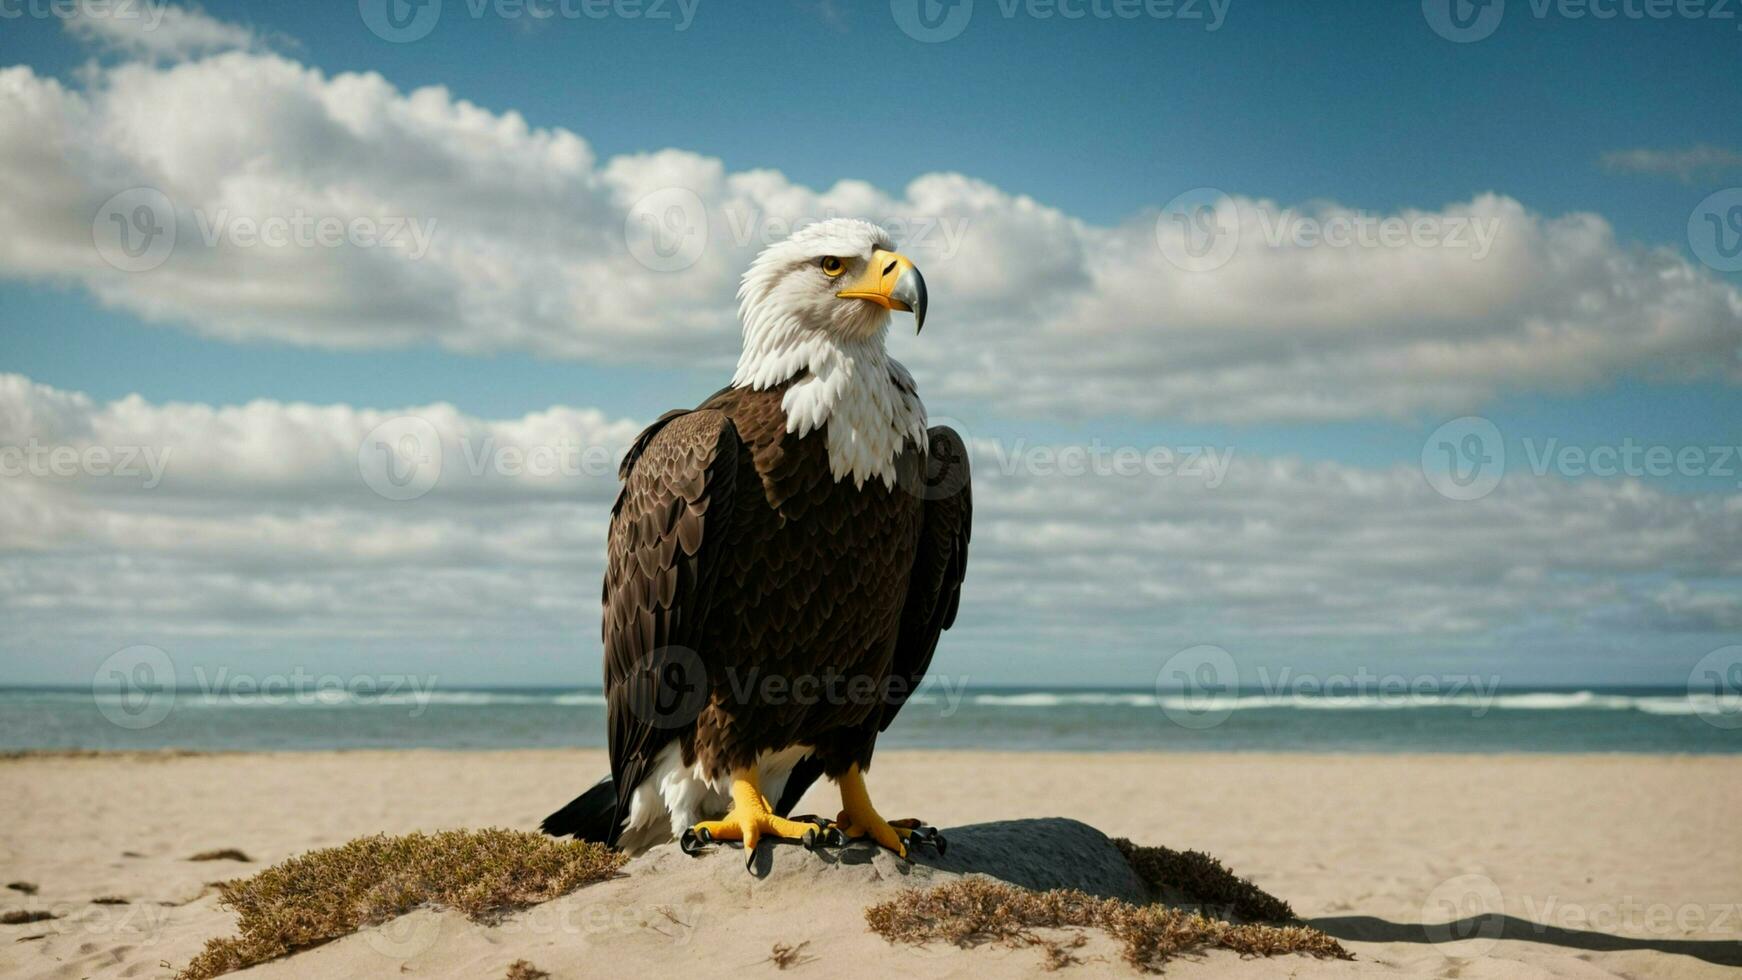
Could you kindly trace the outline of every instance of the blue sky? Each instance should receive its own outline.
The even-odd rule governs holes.
[[[956,169],[1101,223],[1165,201],[1174,189],[1210,185],[1292,204],[1323,199],[1377,211],[1438,206],[1497,189],[1546,214],[1585,209],[1605,216],[1624,239],[1687,250],[1686,215],[1707,193],[1742,180],[1742,172],[1696,182],[1605,172],[1598,159],[1620,147],[1742,146],[1742,116],[1724,109],[1733,98],[1738,22],[1535,19],[1523,3],[1491,38],[1453,45],[1431,31],[1416,4],[1233,4],[1217,31],[1171,20],[1006,18],[985,0],[967,30],[946,44],[920,44],[902,34],[882,3],[701,5],[687,31],[653,20],[473,17],[456,1],[425,40],[393,45],[367,32],[350,4],[210,3],[207,12],[274,36],[299,60],[329,71],[377,71],[402,89],[437,84],[476,104],[583,134],[602,156],[680,146],[718,156],[732,169],[772,167],[815,187],[849,176],[893,189],[926,172]],[[53,322],[54,331],[8,331],[4,353],[9,369],[104,398],[139,391],[153,398],[229,402],[251,397],[400,404],[442,399],[487,416],[518,414],[580,397],[641,416],[661,411],[660,390],[705,395],[718,376],[673,362],[647,377],[510,355],[481,360],[426,351],[354,354],[213,343],[148,327],[66,290],[5,281],[0,298],[14,322]],[[1622,428],[1648,439],[1742,440],[1742,402],[1733,386],[1658,386],[1634,382],[1571,397],[1555,394],[1482,406],[1485,413],[1519,421],[1502,429],[1590,424]],[[1371,463],[1380,452],[1407,456],[1439,418],[1415,426],[1359,425],[1244,431],[1241,437],[1313,456]],[[0,58],[68,79],[92,54],[53,20],[21,19],[0,36]]]
[[[719,162],[727,174],[764,169],[820,194],[842,180],[864,180],[892,198],[925,174],[962,173],[999,191],[1001,206],[1021,212],[1023,198],[1092,231],[1139,223],[1182,190],[1211,186],[1244,200],[1312,210],[1325,202],[1373,213],[1440,212],[1495,194],[1530,214],[1531,232],[1567,215],[1598,215],[1615,240],[1578,283],[1693,277],[1711,311],[1733,303],[1742,274],[1709,267],[1689,245],[1689,214],[1713,193],[1742,184],[1742,166],[1717,166],[1692,175],[1623,171],[1602,161],[1617,150],[1742,149],[1734,70],[1742,36],[1737,19],[1577,19],[1515,0],[1492,37],[1456,44],[1434,32],[1419,3],[1232,3],[1214,31],[1201,20],[1039,17],[1021,3],[1007,18],[996,0],[979,0],[966,31],[940,44],[904,35],[887,3],[701,3],[685,31],[666,19],[470,16],[465,0],[447,0],[433,33],[407,44],[371,34],[354,4],[207,3],[205,16],[247,30],[249,58],[279,58],[333,75],[375,71],[401,94],[432,85],[495,116],[515,112],[535,129],[578,133],[597,161],[676,148]],[[103,404],[136,393],[148,404],[238,405],[256,399],[390,410],[445,401],[475,420],[512,420],[556,406],[597,407],[607,418],[641,420],[701,398],[727,378],[718,351],[673,338],[597,358],[544,342],[446,343],[441,333],[371,349],[285,320],[257,330],[242,313],[198,322],[171,302],[112,291],[79,271],[56,271],[24,258],[0,267],[0,370]],[[1626,355],[1587,373],[1505,365],[1446,381],[1461,393],[1321,414],[1239,410],[1241,398],[1125,407],[1117,398],[1033,400],[971,397],[972,381],[930,382],[932,413],[966,421],[980,437],[1228,446],[1255,460],[1300,458],[1375,473],[1419,466],[1424,439],[1448,418],[1477,414],[1495,422],[1514,461],[1545,439],[1591,447],[1626,439],[1672,447],[1742,445],[1736,320],[1714,326],[1698,303],[1665,301],[1659,312],[1731,339]],[[1582,609],[1579,628],[1542,637],[1539,615],[1494,613],[1462,640],[1362,628],[1294,630],[1278,621],[1226,640],[1264,658],[1328,662],[1360,655],[1390,664],[1399,646],[1446,647],[1448,662],[1511,663],[1519,678],[1577,683],[1581,677],[1678,682],[1687,662],[1736,634],[1728,605],[1664,600],[1711,618],[1664,630],[1646,598],[1616,602],[1625,638],[1592,642],[1610,610]],[[203,54],[147,55],[50,17],[24,16],[0,25],[0,61],[94,98],[85,76],[134,62],[160,79]],[[963,661],[989,681],[1146,683],[1149,653],[1120,652],[1077,672],[1034,649],[1014,663],[1001,659],[990,606],[970,617]],[[1550,578],[1618,582],[1641,597],[1673,586],[1701,597],[1730,590],[1739,572],[1717,559],[1685,569],[1551,567]],[[981,328],[952,335],[949,315],[934,320],[915,366],[923,387],[955,364],[970,375]],[[1648,479],[1645,488],[1723,514],[1742,477],[1710,473]],[[584,643],[564,644],[553,626],[512,679],[555,682]],[[1119,648],[1142,651],[1177,615],[1120,611]],[[267,133],[257,152],[271,170],[298,149],[294,139]],[[1164,362],[1172,335],[1132,333],[1120,342]],[[163,131],[197,124],[198,104],[164,108]],[[1454,345],[1490,329],[1475,319],[1443,336]],[[29,679],[66,679],[45,659],[23,670]],[[1321,383],[1332,396],[1365,383],[1341,376]],[[1373,314],[1374,331],[1411,328],[1391,315]],[[1668,255],[1674,273],[1649,272],[1648,254]],[[1054,384],[1095,387],[1096,368]],[[53,644],[53,626],[32,624],[32,643]],[[170,157],[142,150],[131,159],[148,169]],[[1025,313],[973,307],[988,323]],[[133,627],[79,640],[97,649]],[[1248,313],[1234,328],[1270,329]],[[1519,313],[1521,336],[1541,307]],[[392,656],[418,664],[412,643]],[[1446,622],[1466,622],[1448,599]],[[1237,355],[1207,356],[1205,371]]]

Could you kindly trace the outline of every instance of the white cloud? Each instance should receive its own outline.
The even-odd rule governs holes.
[[[201,10],[172,6],[160,0],[143,0],[143,2],[80,5],[75,16],[64,21],[68,32],[87,42],[143,58],[176,60],[228,50],[257,48],[261,41],[254,32],[242,26],[210,17]]]
[[[1685,182],[1690,182],[1696,177],[1706,175],[1721,176],[1727,174],[1742,173],[1742,152],[1703,144],[1679,149],[1658,149],[1640,148],[1606,152],[1600,161],[1604,168],[1617,173],[1663,175],[1674,176]]]
[[[328,75],[274,54],[235,51],[171,66],[134,62],[97,70],[84,87],[71,89],[20,66],[0,73],[0,275],[79,282],[108,304],[229,341],[269,340],[337,349],[431,344],[466,353],[510,349],[623,363],[728,362],[736,348],[735,280],[762,242],[805,220],[839,212],[891,221],[933,284],[932,331],[895,342],[934,402],[973,400],[1004,414],[1165,416],[1220,420],[1325,419],[1462,411],[1508,391],[1580,389],[1628,376],[1742,381],[1742,293],[1671,251],[1627,247],[1598,215],[1540,216],[1507,196],[1490,193],[1434,211],[1368,217],[1328,203],[1295,208],[1234,195],[1221,212],[1240,233],[1233,259],[1212,271],[1186,271],[1168,260],[1153,210],[1101,227],[962,174],[928,174],[895,194],[853,179],[816,191],[770,170],[728,172],[718,159],[678,149],[598,160],[582,136],[478,108],[437,87],[403,93],[376,74]],[[121,233],[102,205],[118,192],[143,185],[161,190],[174,207],[175,251],[151,271],[120,272],[92,244]],[[648,232],[631,208],[647,194],[674,187],[693,193],[706,214],[707,244],[681,271],[656,271],[636,259]],[[1440,229],[1461,224],[1492,232],[1486,244],[1303,245],[1290,232],[1382,217]],[[324,220],[335,233],[327,246],[239,245],[253,226]],[[359,218],[381,235],[408,221],[431,233],[426,255],[406,247],[368,247],[349,231]],[[686,227],[670,196],[653,219],[668,230]]]
[[[134,396],[105,405],[13,375],[0,377],[0,615],[8,622],[0,652],[16,671],[50,662],[69,648],[106,652],[129,644],[291,651],[330,641],[359,657],[389,645],[433,658],[457,651],[558,650],[587,664],[596,653],[597,589],[616,457],[639,427],[589,409],[556,408],[510,420],[480,420],[439,404],[392,411],[260,401],[238,406],[147,402]],[[1662,637],[1735,629],[1742,606],[1725,584],[1742,577],[1742,495],[1680,495],[1632,481],[1564,481],[1516,473],[1480,502],[1445,500],[1409,467],[1378,470],[1235,454],[1224,477],[1062,474],[1019,447],[978,440],[975,465],[976,527],[966,603],[951,651],[995,650],[1008,679],[1056,659],[1059,638],[1072,638],[1075,670],[1091,671],[1124,655],[1152,663],[1191,643],[1214,642],[1241,652],[1270,646],[1405,651],[1446,644],[1486,645],[1509,631],[1543,629],[1564,644],[1626,644],[1639,659]],[[442,440],[441,479],[421,498],[396,502],[372,493],[359,468],[359,449],[376,425],[406,414],[427,420]],[[541,451],[602,446],[602,460],[541,476],[524,473]],[[166,460],[160,484],[147,490],[140,475],[112,472],[130,446]],[[64,451],[73,475],[55,475],[45,451],[26,458],[31,447]],[[106,470],[88,467],[93,446],[108,450]],[[1510,647],[1510,663],[1529,663],[1529,647]]]

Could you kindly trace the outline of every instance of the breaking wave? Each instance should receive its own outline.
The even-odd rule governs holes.
[[[1148,708],[1199,713],[1256,710],[1351,711],[1373,710],[1454,709],[1469,711],[1630,711],[1663,716],[1742,715],[1742,697],[1664,692],[1627,694],[1589,690],[1483,693],[1468,691],[1454,693],[1367,692],[1352,694],[1287,693],[1159,694],[1130,691],[1031,690],[966,692],[927,686],[910,699],[916,704],[963,706],[991,709],[1112,708]],[[383,686],[381,690],[350,690],[329,687],[300,691],[175,691],[176,704],[181,707],[256,707],[353,708],[416,706],[495,707],[501,706],[602,707],[607,703],[601,690],[421,690]],[[0,700],[19,699],[54,702],[135,703],[152,691],[0,691]]]

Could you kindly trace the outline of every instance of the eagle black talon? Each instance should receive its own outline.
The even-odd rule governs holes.
[[[935,827],[922,826],[913,829],[908,838],[908,843],[912,846],[929,847],[941,857],[947,852],[947,843],[944,837]]]
[[[802,840],[807,848],[813,850],[823,847],[838,848],[846,846],[848,839],[832,821],[814,814],[808,814],[791,819],[814,824],[816,829],[812,831],[807,831]]]
[[[705,846],[713,842],[711,834],[705,829],[698,831],[692,828],[684,831],[679,841],[681,850],[686,854],[693,856],[699,855]]]

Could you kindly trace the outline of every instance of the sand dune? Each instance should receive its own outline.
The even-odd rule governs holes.
[[[1455,756],[1101,755],[893,752],[880,755],[871,786],[886,813],[922,816],[941,826],[1063,815],[1141,842],[1205,850],[1292,904],[1303,917],[1346,942],[1356,961],[1244,960],[1225,952],[1171,963],[1174,976],[1721,976],[1742,965],[1742,855],[1732,844],[1742,801],[1742,759],[1623,756]],[[36,757],[0,760],[0,882],[34,882],[38,892],[0,891],[0,909],[50,912],[52,920],[0,926],[0,974],[39,977],[164,977],[235,924],[206,883],[367,833],[491,826],[528,827],[604,767],[599,752],[410,752],[256,755]],[[246,975],[492,977],[522,958],[560,977],[592,975],[605,963],[707,975],[775,971],[775,944],[799,950],[786,972],[817,975],[946,977],[1043,970],[1037,950],[894,947],[867,930],[861,911],[879,890],[860,880],[787,873],[757,883],[726,856],[706,872],[680,854],[649,857],[625,878],[588,888],[488,927],[432,909],[250,971]],[[1111,941],[1093,935],[1069,975],[1131,975]],[[880,856],[871,868],[888,888],[912,883],[895,860]],[[190,861],[192,855],[228,847],[253,860]],[[769,855],[791,870],[809,857],[793,847]],[[831,810],[828,789],[814,791],[807,808]]]

